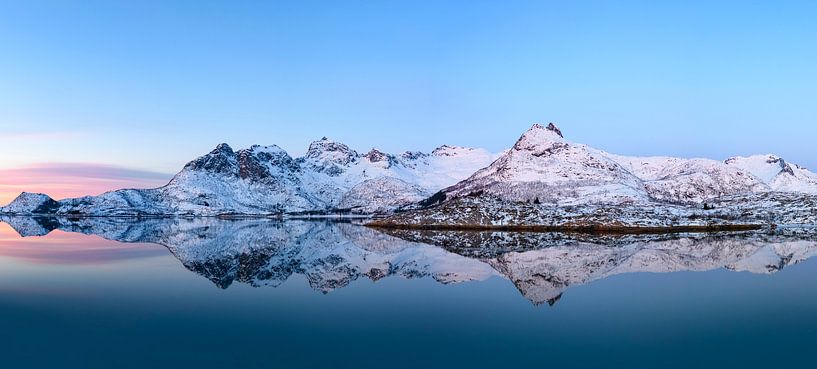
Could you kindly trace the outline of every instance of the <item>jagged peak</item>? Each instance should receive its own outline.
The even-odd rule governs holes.
[[[389,159],[393,156],[391,155],[383,152],[375,148],[372,148],[369,152],[364,155],[363,156],[371,162],[377,162],[390,160]]]
[[[724,161],[725,164],[735,166],[748,171],[768,184],[780,175],[796,176],[795,169],[802,170],[797,164],[789,163],[779,156],[772,154],[759,154],[761,155],[741,156],[730,157]]]
[[[42,193],[30,192],[23,191],[11,202],[15,202],[30,199],[45,199],[52,200],[52,199],[49,195]]]
[[[273,144],[274,145],[261,146],[263,145],[254,144],[248,150],[254,153],[258,153],[281,154],[289,154],[285,150],[278,146]]]
[[[416,160],[427,156],[429,155],[420,151],[406,151],[401,154],[400,155],[401,158],[407,160]]]
[[[357,154],[355,150],[352,149],[348,146],[342,143],[331,140],[326,137],[322,137],[320,140],[314,141],[309,145],[306,156],[309,157],[316,157],[325,152],[334,152],[353,153]]]
[[[58,203],[49,196],[43,193],[21,192],[17,197],[4,207],[0,207],[0,212],[21,213],[50,213]]]
[[[312,160],[319,166],[323,166],[327,163],[331,163],[335,165],[345,166],[357,161],[360,155],[348,146],[342,143],[331,140],[323,136],[322,139],[312,142],[303,158]],[[328,170],[334,173],[342,172],[336,168]]]
[[[517,141],[513,147],[516,150],[530,150],[538,147],[542,145],[549,145],[555,142],[565,142],[564,138],[559,128],[555,124],[550,123],[546,126],[535,122]]]
[[[215,148],[215,149],[211,151],[211,154],[217,154],[221,153],[230,154],[234,154],[234,152],[230,145],[226,143],[219,143]]]
[[[236,154],[230,146],[226,143],[222,143],[209,153],[198,158],[186,164],[184,168],[186,170],[199,170],[222,173],[226,174],[232,172],[232,168],[236,160]]]
[[[560,138],[564,138],[564,137],[561,131],[554,123],[550,122],[547,126],[545,126],[539,123],[535,123],[529,128],[527,132],[544,130],[552,132],[559,136]]]
[[[450,145],[446,144],[438,147],[432,151],[431,155],[438,156],[456,156],[461,154],[470,152],[476,150],[473,148],[460,146]]]
[[[544,128],[555,133],[559,135],[559,137],[564,138],[564,137],[561,131],[554,123],[551,122]]]

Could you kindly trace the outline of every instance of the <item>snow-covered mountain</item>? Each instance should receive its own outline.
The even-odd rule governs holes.
[[[440,227],[453,226],[502,227],[506,226],[607,227],[674,227],[740,224],[812,224],[817,218],[814,173],[774,157],[733,158],[723,162],[706,159],[689,159],[665,157],[632,157],[617,155],[566,140],[561,130],[551,123],[547,126],[535,124],[492,164],[466,179],[435,194],[421,203],[423,208],[372,223],[378,226],[425,226]]]
[[[524,202],[531,201],[562,206],[580,204],[620,204],[654,202],[681,204],[699,204],[710,199],[726,196],[771,191],[797,191],[811,188],[806,185],[814,174],[797,167],[799,176],[780,176],[768,179],[754,174],[752,168],[739,165],[737,159],[730,159],[725,163],[708,159],[689,159],[666,157],[631,157],[612,154],[566,140],[559,129],[552,123],[547,126],[535,124],[519,138],[512,148],[501,155],[495,162],[463,181],[442,191],[430,203],[466,197],[491,197],[506,201]],[[797,182],[798,186],[784,186],[776,184],[782,178]]]
[[[7,206],[0,208],[0,212],[18,214],[43,214],[52,212],[60,205],[48,196],[44,194],[23,192],[9,204]]]
[[[634,217],[667,214],[698,223],[709,221],[695,212],[711,203],[738,204],[745,210],[748,203],[769,192],[778,204],[793,204],[798,210],[786,219],[801,215],[812,201],[807,195],[817,195],[817,174],[772,155],[730,158],[725,161],[663,157],[634,157],[617,155],[567,140],[553,123],[546,126],[535,124],[519,138],[511,148],[495,155],[485,150],[444,145],[429,153],[407,151],[396,156],[373,148],[364,155],[343,144],[324,137],[310,145],[304,156],[295,159],[278,146],[256,146],[236,151],[226,144],[220,144],[213,151],[190,162],[165,186],[154,189],[124,189],[99,195],[56,201],[40,194],[23,194],[9,205],[0,209],[0,213],[115,216],[301,215],[351,213],[363,214],[390,213],[397,209],[411,209],[446,203],[476,208],[483,204],[494,209],[482,215],[488,217],[507,216],[519,203],[540,204],[531,214],[561,215],[569,207],[585,207],[577,211],[584,214],[598,207],[627,206],[623,211]],[[721,216],[742,218],[747,215],[731,212]],[[665,224],[667,218],[651,222]]]
[[[464,197],[495,197],[503,200],[520,202],[531,201],[567,205],[581,202],[606,203],[615,204],[648,200],[648,196],[640,179],[628,171],[621,165],[600,151],[581,144],[576,144],[564,139],[559,129],[552,123],[546,127],[536,123],[519,138],[512,148],[504,153],[489,166],[478,171],[467,179],[443,191],[444,197],[448,199]]]
[[[769,154],[767,155],[756,155],[748,157],[733,157],[726,160],[725,164],[746,170],[761,180],[775,191],[817,194],[817,174],[814,173],[796,164],[786,162],[783,158]]]
[[[347,146],[324,138],[312,143],[303,157],[294,158],[278,146],[256,146],[236,151],[226,144],[220,144],[213,151],[190,162],[165,186],[154,189],[127,189],[55,202],[45,195],[23,194],[6,207],[0,209],[0,213],[26,214],[53,213],[64,215],[123,216],[196,215],[214,215],[237,214],[264,215],[296,213],[349,212],[369,214],[384,212],[415,203],[445,187],[453,184],[493,161],[498,156],[485,150],[444,145],[430,153],[408,152],[398,155],[387,154],[375,149],[361,155]]]

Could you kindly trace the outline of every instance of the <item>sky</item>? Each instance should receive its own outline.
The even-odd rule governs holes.
[[[120,187],[149,187],[163,184],[187,162],[225,141],[236,149],[256,144],[277,144],[296,156],[303,153],[311,141],[327,136],[363,152],[375,147],[388,152],[431,150],[443,143],[503,150],[534,122],[555,122],[568,139],[620,154],[722,158],[757,153],[775,153],[793,162],[816,169],[817,102],[817,2],[811,1],[419,1],[68,1],[10,0],[0,2],[0,201],[6,203],[22,190],[46,192],[56,198],[93,194]]]

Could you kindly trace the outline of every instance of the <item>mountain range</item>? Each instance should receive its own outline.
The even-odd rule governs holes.
[[[444,187],[454,184],[493,161],[497,155],[481,149],[443,145],[429,153],[410,151],[397,155],[389,154],[373,149],[364,154],[325,137],[312,143],[304,156],[295,159],[278,146],[252,146],[235,152],[228,144],[221,144],[209,153],[190,162],[164,186],[153,189],[122,189],[98,195],[56,201],[44,194],[23,193],[8,205],[0,209],[0,213],[21,214],[48,214],[82,216],[167,216],[259,215],[351,213],[364,214],[383,213],[418,202]]]
[[[25,215],[42,214],[81,216],[125,216],[308,215],[358,214],[364,215],[400,213],[382,224],[414,224],[434,222],[494,224],[501,222],[523,224],[541,223],[556,216],[584,220],[599,212],[609,213],[596,221],[612,224],[664,225],[675,217],[685,224],[741,219],[768,220],[771,209],[782,206],[787,214],[784,223],[810,223],[817,215],[809,207],[817,194],[817,174],[774,155],[760,155],[730,158],[724,161],[665,157],[635,157],[616,155],[565,139],[560,129],[552,123],[548,125],[533,124],[508,150],[494,154],[486,150],[444,145],[429,153],[407,151],[396,156],[374,149],[362,154],[341,143],[324,138],[312,143],[302,157],[294,158],[277,146],[256,146],[236,151],[226,144],[220,144],[213,151],[190,162],[165,186],[154,189],[123,189],[98,195],[56,201],[43,194],[23,193],[10,204],[0,209],[0,213]],[[642,221],[651,217],[663,220],[659,224]],[[746,217],[747,209],[752,209],[752,217]],[[700,209],[708,210],[702,218]]]

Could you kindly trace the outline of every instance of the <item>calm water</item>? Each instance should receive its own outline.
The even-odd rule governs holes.
[[[596,238],[588,236],[482,233],[404,233],[388,235],[349,223],[192,220],[156,220],[137,222],[118,220],[67,220],[10,218],[0,225],[0,354],[6,368],[212,368],[335,367],[348,368],[483,367],[634,367],[643,368],[700,367],[813,367],[817,320],[817,243],[811,231],[722,236]]]

